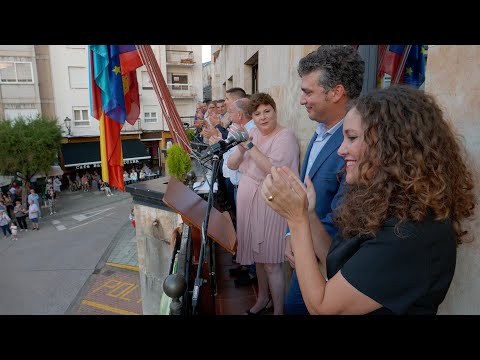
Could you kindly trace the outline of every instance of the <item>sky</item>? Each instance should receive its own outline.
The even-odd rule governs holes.
[[[210,61],[211,61],[211,45],[202,45],[202,63],[204,63]]]

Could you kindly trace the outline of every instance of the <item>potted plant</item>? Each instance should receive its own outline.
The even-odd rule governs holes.
[[[186,182],[186,175],[188,171],[192,169],[192,166],[189,154],[178,144],[173,144],[167,151],[166,166],[167,164],[168,174],[175,177],[182,182]]]
[[[193,140],[194,142],[195,131],[192,129],[187,129],[186,131],[188,140],[192,142]]]

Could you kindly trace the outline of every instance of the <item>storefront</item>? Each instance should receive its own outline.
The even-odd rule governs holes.
[[[61,146],[65,171],[69,173],[73,173],[77,172],[82,173],[87,170],[90,172],[101,169],[100,148],[100,143],[97,141],[93,142],[71,143],[62,144]],[[134,166],[141,167],[143,166],[143,162],[150,159],[151,157],[144,145],[139,139],[132,139],[128,140],[122,140],[122,145],[123,157],[125,169],[128,169]]]

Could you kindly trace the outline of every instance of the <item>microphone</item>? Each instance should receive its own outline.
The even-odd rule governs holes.
[[[211,157],[216,154],[219,155],[224,153],[233,147],[249,139],[249,134],[244,131],[240,132],[235,132],[229,137],[225,140],[221,140],[218,142],[210,146],[206,153],[200,158],[203,160]]]

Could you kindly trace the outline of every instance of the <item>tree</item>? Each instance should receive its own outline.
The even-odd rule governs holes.
[[[25,201],[30,178],[38,172],[47,173],[56,158],[61,138],[62,138],[61,129],[54,118],[43,117],[39,115],[35,118],[29,118],[19,117],[13,120],[0,120],[0,174],[7,175],[17,175],[23,182],[23,201]]]

